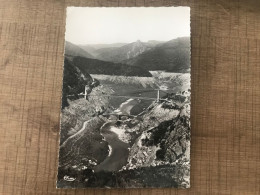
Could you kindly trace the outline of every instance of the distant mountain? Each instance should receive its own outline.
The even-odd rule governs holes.
[[[96,49],[96,50],[98,49],[105,48],[120,47],[121,47],[128,44],[129,43],[114,43],[110,44],[82,44],[78,46],[84,49],[85,47],[86,49],[90,47]]]
[[[141,67],[142,76],[144,69],[148,71],[155,70],[164,70],[168,72],[176,72],[185,73],[190,72],[190,37],[182,37],[165,42],[153,40],[146,42],[137,41],[129,44],[122,43],[108,44],[80,45],[78,46],[68,42],[66,43],[66,47],[65,54],[73,57],[76,56],[95,59],[103,61],[103,66],[106,62],[121,63],[120,67],[123,67],[122,64],[127,64],[132,66]],[[119,73],[122,69],[118,70],[117,69],[118,73],[114,74],[112,70],[110,70],[106,67],[102,72],[97,66],[96,68],[92,67],[91,69],[100,74],[107,72],[107,74],[122,75]],[[133,74],[133,69],[130,71],[128,68],[128,73],[123,74]],[[101,67],[101,62],[94,61]],[[94,60],[90,63],[93,64]]]
[[[86,51],[81,48],[78,46],[74,44],[67,41],[66,40],[65,47],[65,54],[69,56],[78,56],[90,58],[94,58],[93,56]]]
[[[85,44],[77,45],[85,51],[92,55],[92,56],[96,57],[99,53],[100,52],[96,52],[100,49],[111,48],[115,48],[120,47],[127,44],[128,43],[116,43],[112,44]]]
[[[152,47],[159,46],[161,44],[165,43],[165,41],[158,41],[154,40],[150,40],[144,44],[148,45],[146,46]]]
[[[131,76],[148,77],[152,77],[151,73],[144,69],[140,67],[131,66],[123,64],[117,64],[112,62],[108,62],[99,60],[86,58],[82,57],[74,57],[73,60],[73,65],[79,68],[83,73],[96,74],[112,75]]]
[[[94,57],[97,55],[96,51],[97,49],[96,48],[91,46],[92,45],[78,45],[78,47],[80,47],[82,49],[86,52],[90,54]]]
[[[158,45],[151,49],[146,51],[135,57],[124,61],[121,63],[124,63],[135,66],[141,67],[147,70],[164,70],[170,72],[189,72],[190,70],[190,38],[188,37],[182,37],[184,38],[180,38],[174,39],[169,41]]]
[[[95,58],[101,60],[115,62],[120,62],[127,59],[132,58],[140,54],[148,49],[152,48],[158,45],[163,43],[163,41],[149,40],[151,41],[146,42],[142,42],[138,40],[138,41],[131,43],[124,43],[104,44],[98,44],[82,45],[77,45],[85,51],[90,54]]]
[[[153,45],[152,43],[148,44],[140,41],[138,39],[138,41],[125,45],[121,47],[105,48],[100,49],[96,51],[99,54],[95,57],[98,59],[106,61],[117,62],[121,62],[128,59],[133,58],[150,49],[154,46]]]
[[[77,97],[79,93],[84,92],[85,86],[86,85],[92,86],[91,85],[93,82],[93,80],[91,76],[86,72],[82,72],[76,67],[65,57],[64,64],[63,82],[62,99],[62,108],[63,108],[69,105],[68,104],[67,100],[69,97],[70,96],[73,98]]]

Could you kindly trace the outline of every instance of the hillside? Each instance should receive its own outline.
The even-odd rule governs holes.
[[[72,56],[78,56],[90,58],[94,58],[93,56],[86,51],[81,48],[78,46],[67,41],[66,40],[65,47],[65,55]]]
[[[141,54],[133,58],[123,61],[123,63],[129,64],[129,65],[141,67],[147,70],[164,70],[170,72],[176,72],[183,73],[190,72],[190,38],[188,37],[184,37],[182,38],[178,38],[167,42],[162,44],[160,44],[153,48],[144,52]]]
[[[66,185],[73,186],[78,184],[82,180],[82,187],[97,187],[101,185],[112,187],[147,187],[151,186],[170,187],[189,187],[189,172],[190,166],[189,162],[190,154],[190,121],[189,117],[190,113],[190,93],[185,93],[185,95],[178,95],[172,94],[168,96],[166,101],[155,102],[141,114],[137,117],[133,118],[123,119],[119,121],[112,121],[101,116],[96,116],[87,121],[90,114],[87,108],[84,104],[101,104],[97,101],[89,102],[80,100],[80,106],[75,101],[75,107],[70,106],[70,110],[66,109],[68,114],[74,113],[78,115],[78,111],[85,109],[84,113],[86,122],[77,129],[80,129],[67,138],[61,145],[61,150],[59,158],[60,163],[59,170],[59,185],[65,185],[63,178],[67,175],[76,179],[75,182],[66,183]],[[106,121],[109,121],[108,125],[112,128],[121,130],[124,129],[118,136],[119,139],[129,145],[129,153],[127,163],[117,172],[98,171],[96,168],[102,163],[106,156],[109,156],[109,150],[107,139],[102,139],[101,129]],[[90,110],[96,106],[92,105]],[[78,147],[83,145],[87,147]]]
[[[86,58],[82,57],[74,57],[73,62],[74,66],[78,67],[82,72],[92,74],[99,74],[112,75],[131,76],[141,76],[148,77],[153,76],[148,71],[143,69],[140,67],[130,66],[123,64],[117,64],[112,62],[108,62],[99,60]]]
[[[179,159],[185,160],[184,159],[188,160],[189,156],[189,151],[187,150],[189,147],[190,122],[189,118],[190,108],[189,104],[185,101],[184,96],[177,97],[172,97],[172,99],[175,98],[175,100],[171,102],[164,102],[160,104],[155,104],[151,106],[149,111],[143,115],[143,122],[140,126],[136,132],[140,131],[141,133],[134,143],[130,150],[130,154],[128,159],[128,163],[124,169],[134,169],[140,167],[153,166],[165,164],[171,164],[175,162]],[[179,101],[176,99],[179,98]]]
[[[97,49],[96,48],[91,46],[92,45],[78,45],[78,47],[80,47],[82,49],[86,52],[90,54],[94,57],[97,55],[96,51]]]
[[[105,121],[102,117],[92,117],[89,121],[85,122],[81,129],[80,129],[74,134],[67,138],[60,146],[60,167],[72,166],[76,164],[79,166],[82,162],[83,163],[88,166],[90,166],[90,161],[97,162],[102,162],[108,153],[108,147],[106,142],[102,140],[102,136],[100,135],[99,130]],[[96,148],[95,153],[88,148]],[[77,142],[82,144],[80,145],[74,144]],[[79,147],[83,145],[86,147]]]
[[[189,187],[189,170],[190,166],[189,162],[190,156],[190,93],[186,92],[181,95],[172,94],[167,97],[167,101],[155,102],[139,116],[142,122],[138,124],[134,124],[128,121],[123,122],[118,128],[125,126],[125,137],[129,136],[132,137],[130,144],[129,154],[126,166],[122,167],[122,175],[131,172],[135,176],[132,181],[128,183],[128,187],[131,187],[131,184],[138,183],[143,184],[139,177],[142,175],[142,180],[145,175],[150,174],[155,177],[162,166],[164,166],[164,170],[170,171],[173,167],[177,167],[178,172],[172,172],[171,178],[173,179],[168,183],[175,182],[177,186]],[[153,169],[153,167],[158,167],[158,169]],[[167,178],[167,173],[163,177]],[[150,182],[155,182],[151,178]],[[170,184],[165,183],[165,187]],[[143,172],[144,167],[147,171]],[[152,186],[157,184],[151,184]]]
[[[151,40],[147,42],[142,42],[138,40],[138,41],[131,43],[124,43],[104,44],[94,44],[86,45],[88,44],[82,45],[77,45],[81,48],[93,56],[94,58],[106,61],[116,62],[120,62],[127,59],[135,57],[143,52],[156,46],[163,43],[162,41]]]
[[[64,65],[63,81],[62,100],[62,108],[68,106],[68,98],[71,99],[73,99],[78,98],[78,94],[83,92],[85,88],[85,85],[89,85],[91,87],[93,80],[91,76],[88,73],[84,72],[84,73],[80,71],[77,67],[73,66],[73,65],[65,56]]]
[[[113,44],[83,44],[77,45],[81,48],[96,58],[96,56],[100,53],[99,50],[103,51],[101,50],[103,49],[110,48],[114,48],[123,47],[121,46],[128,44],[126,43],[115,43]]]
[[[96,51],[99,54],[95,57],[98,59],[104,60],[105,61],[118,62],[135,57],[146,51],[150,49],[151,47],[145,43],[142,42],[138,40],[138,41],[125,45],[121,47],[105,48],[100,49]]]

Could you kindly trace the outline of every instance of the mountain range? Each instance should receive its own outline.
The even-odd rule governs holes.
[[[185,73],[190,71],[190,39],[189,37],[186,37],[182,38],[174,39],[172,40],[164,43],[154,47],[153,48],[142,53],[133,58],[127,59],[122,62],[133,66],[141,67],[145,69],[150,71],[153,70],[164,70],[168,72],[170,72]]]
[[[127,44],[125,43],[105,44],[87,45],[76,45],[66,41],[65,54],[67,56],[88,58],[84,61],[92,62],[90,66],[88,62],[88,67],[91,66],[92,71],[94,67],[94,64],[98,66],[93,74],[102,74],[102,69],[108,69],[104,66],[110,66],[111,71],[117,71],[112,68],[117,68],[121,69],[121,72],[125,69],[129,73],[121,74],[130,76],[128,67],[132,66],[136,70],[140,68],[147,71],[156,70],[160,70],[168,72],[186,73],[190,71],[190,37],[183,37],[175,39],[165,42],[159,41],[155,41],[141,42],[139,39],[135,42]],[[120,71],[119,73],[113,75],[121,75]],[[94,59],[92,60],[86,60],[88,59]],[[107,74],[113,74],[112,72]],[[131,76],[134,76],[131,72]]]
[[[114,75],[129,76],[146,77],[150,77],[153,75],[148,71],[146,70],[141,67],[131,66],[124,64],[116,63],[94,59],[86,58],[78,56],[74,57],[72,61],[73,65],[80,69],[81,72],[88,74],[95,74]]]
[[[125,60],[130,59],[136,57],[141,54],[151,49],[161,42],[148,42],[146,43],[139,40],[136,40],[138,41],[119,47],[115,47],[98,49],[96,52],[97,52],[96,58],[99,59],[106,61],[117,62],[115,63],[122,62]]]

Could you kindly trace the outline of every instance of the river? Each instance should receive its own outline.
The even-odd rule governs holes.
[[[110,150],[112,150],[105,160],[94,168],[95,172],[102,171],[117,171],[121,169],[127,162],[128,155],[129,153],[128,149],[129,145],[119,139],[117,134],[111,131],[110,130],[111,126],[114,125],[114,122],[106,122],[101,129],[101,135],[103,136],[110,146]]]
[[[102,171],[117,171],[121,169],[127,163],[127,159],[129,154],[129,149],[128,151],[129,144],[120,140],[118,134],[114,133],[116,132],[111,131],[111,127],[115,125],[115,121],[111,121],[106,123],[102,126],[100,130],[101,134],[105,139],[108,143],[110,147],[110,155],[108,155],[106,159],[94,168],[95,172]],[[122,114],[130,114],[131,109],[136,105],[140,102],[139,101],[132,99],[128,99],[128,100],[122,103],[116,111],[115,109],[115,113]],[[124,129],[121,130],[124,131]]]

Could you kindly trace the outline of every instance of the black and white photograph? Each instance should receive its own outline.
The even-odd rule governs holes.
[[[97,7],[67,7],[64,58],[62,101],[60,119],[60,145],[57,181],[57,188],[190,188],[190,145],[191,141],[190,114],[190,97],[191,93],[190,78],[191,67],[190,32],[190,7],[123,7],[119,8]]]

